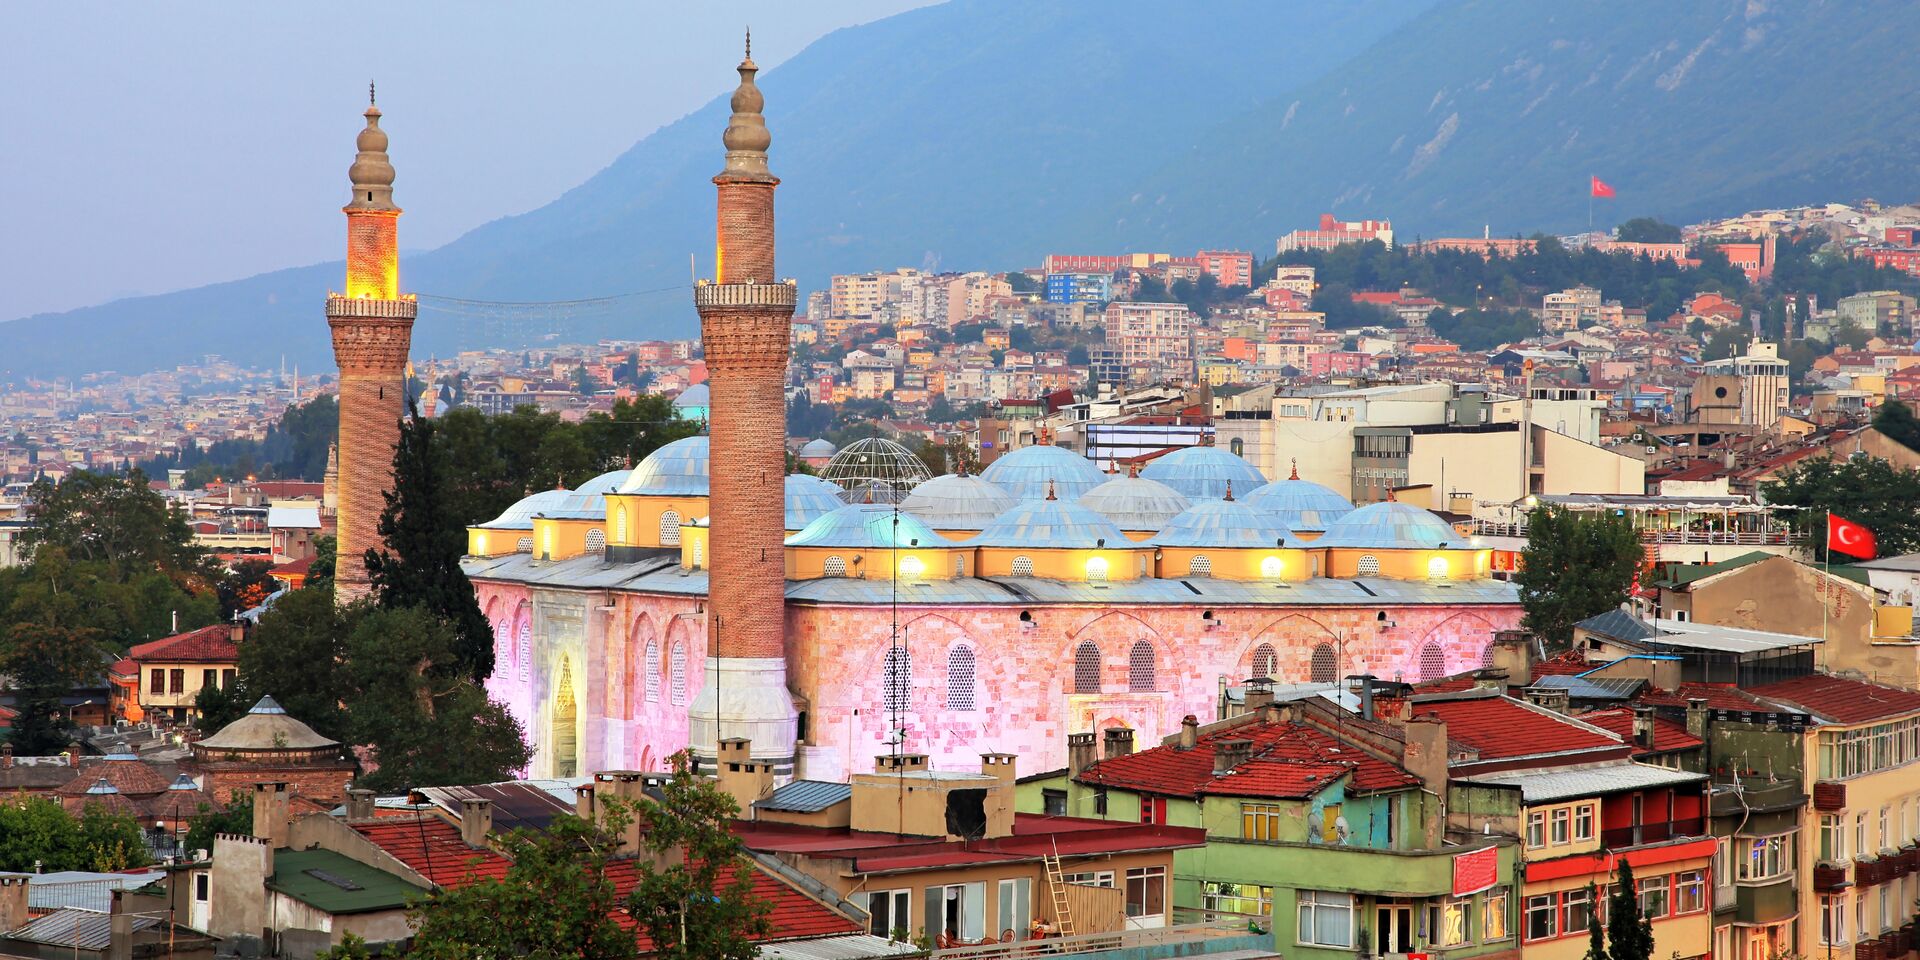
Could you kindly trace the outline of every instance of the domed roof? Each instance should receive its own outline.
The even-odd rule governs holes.
[[[946,474],[921,483],[900,503],[902,509],[913,514],[935,529],[978,531],[983,529],[995,518],[1013,508],[1018,502],[998,486],[978,476],[959,474]]]
[[[787,546],[865,549],[870,548],[886,549],[897,546],[945,547],[953,545],[910,513],[896,510],[893,505],[880,503],[862,503],[843,506],[816,519],[786,541]]]
[[[1070,502],[1108,479],[1090,460],[1070,450],[1047,443],[1018,449],[996,459],[981,472],[982,478],[997,485],[1017,500],[1040,501],[1048,496],[1048,482],[1053,480],[1055,497]]]
[[[1346,498],[1326,486],[1300,479],[1296,476],[1272,482],[1253,491],[1244,497],[1247,503],[1276,518],[1291,530],[1326,530],[1327,525],[1353,511],[1355,506]]]
[[[784,480],[785,529],[798,531],[820,517],[842,507],[841,488],[827,480],[804,474],[789,474]]]
[[[1328,525],[1326,533],[1311,543],[1313,547],[1375,548],[1382,549],[1431,549],[1440,547],[1465,548],[1469,542],[1451,526],[1428,510],[1395,501],[1385,501],[1358,508]]]
[[[204,751],[218,753],[248,751],[275,751],[315,749],[338,746],[338,742],[322,737],[304,723],[292,717],[270,696],[263,696],[247,714],[229,724],[213,735],[195,743],[196,752]]]
[[[1102,483],[1078,498],[1078,503],[1103,515],[1125,531],[1160,531],[1172,519],[1192,505],[1188,498],[1165,484],[1140,476],[1117,476]]]
[[[1142,476],[1165,484],[1193,500],[1224,498],[1229,483],[1243,496],[1268,482],[1258,469],[1238,456],[1216,447],[1201,445],[1183,448],[1157,458],[1146,465],[1141,472]]]
[[[831,458],[837,450],[833,443],[823,438],[818,438],[809,441],[799,448],[797,456],[804,458]]]
[[[604,473],[582,484],[556,505],[537,511],[534,515],[554,519],[603,521],[607,518],[604,494],[618,489],[630,475],[631,471],[619,470]]]
[[[1041,499],[1024,502],[994,520],[978,535],[964,542],[967,546],[1045,549],[1096,549],[1104,542],[1106,546],[1116,548],[1134,545],[1111,520],[1089,508],[1064,499]]]
[[[1157,547],[1271,549],[1284,546],[1296,547],[1301,544],[1272,516],[1240,500],[1201,500],[1171,520],[1164,529],[1145,542]]]
[[[709,493],[708,480],[709,437],[702,435],[673,441],[658,448],[634,468],[618,492],[624,494],[668,496],[705,496]]]
[[[710,390],[707,384],[703,382],[688,387],[674,398],[672,405],[677,408],[706,407],[710,406]]]
[[[624,469],[606,472],[574,488],[576,493],[601,494],[616,492],[632,472],[631,470]]]
[[[533,517],[537,514],[547,514],[558,509],[573,493],[563,488],[536,493],[522,499],[505,510],[499,517],[477,526],[488,529],[531,530]]]

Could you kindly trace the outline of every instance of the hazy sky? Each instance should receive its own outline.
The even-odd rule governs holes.
[[[397,2],[114,4],[10,0],[0,4],[0,35],[9,38],[0,66],[0,169],[11,221],[0,232],[0,319],[199,285],[342,256],[348,169],[370,78],[376,80],[393,158],[405,249],[433,248],[486,221],[539,206],[595,173],[633,142],[732,87],[743,25],[752,24],[756,62],[771,68],[826,32],[927,4],[930,0],[736,0],[728,2]]]

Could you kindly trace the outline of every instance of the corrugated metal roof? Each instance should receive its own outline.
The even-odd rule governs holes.
[[[1463,782],[1520,787],[1524,802],[1530,804],[1601,795],[1609,793],[1705,781],[1708,775],[1634,762],[1628,762],[1551,770],[1521,770],[1468,778],[1463,778]]]
[[[851,784],[810,780],[795,780],[777,789],[770,795],[754,803],[752,807],[759,809],[806,813],[820,812],[851,797]]]
[[[920,953],[921,949],[910,942],[893,941],[887,938],[868,934],[858,934],[768,943],[758,946],[758,956],[764,960],[860,960],[866,958],[897,956]]]
[[[1736,653],[1755,653],[1823,643],[1822,638],[1666,619],[1654,620],[1655,633],[1639,642],[1650,647],[1664,647]]]
[[[108,913],[87,910],[61,909],[32,921],[10,935],[15,939],[61,947],[97,951],[104,951],[111,943],[111,919]],[[157,918],[136,916],[132,920],[132,928],[135,932],[150,929],[161,924]]]
[[[1621,677],[1586,677],[1578,675],[1550,675],[1539,678],[1532,686],[1567,690],[1571,699],[1590,700],[1603,700],[1628,699],[1647,683],[1643,678]]]
[[[1619,609],[1613,609],[1578,622],[1575,626],[1611,639],[1635,642],[1652,635],[1653,628],[1638,617]]]
[[[491,813],[494,829],[503,832],[518,828],[545,829],[556,816],[575,812],[571,805],[563,802],[551,792],[536,783],[520,781],[510,781],[490,784],[420,788],[417,792],[456,817],[461,813],[461,801],[469,799],[483,799],[491,802]]]

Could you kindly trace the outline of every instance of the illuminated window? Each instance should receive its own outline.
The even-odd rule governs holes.
[[[702,569],[704,562],[703,541],[697,540],[692,545],[691,565],[693,569]]]
[[[1194,555],[1189,562],[1189,577],[1211,577],[1211,565],[1210,558],[1204,555]]]
[[[924,574],[926,565],[918,558],[911,555],[900,560],[898,575],[907,579],[920,579]]]
[[[646,701],[655,703],[659,700],[661,684],[660,653],[657,639],[649,637],[644,648],[644,684]]]
[[[1089,639],[1077,645],[1075,650],[1073,680],[1074,692],[1078,694],[1092,694],[1101,692],[1101,656],[1097,645]]]
[[[585,540],[587,552],[603,552],[606,546],[606,536],[605,531],[597,527],[588,531]]]
[[[1429,642],[1422,646],[1419,659],[1419,675],[1422,680],[1430,680],[1445,676],[1446,668],[1444,653],[1441,647],[1437,643]]]
[[[1034,573],[1033,562],[1030,557],[1022,556],[1017,556],[1013,559],[1011,567],[1011,576],[1020,577],[1032,577]]]
[[[958,645],[949,652],[947,680],[948,707],[952,710],[970,711],[975,709],[976,687],[976,665],[974,650],[968,645]]]
[[[521,552],[531,552],[533,545],[533,541],[531,537],[520,537],[516,543],[516,551]]]
[[[667,510],[661,514],[659,522],[659,538],[662,546],[677,546],[680,542],[680,533],[681,519],[677,511]]]
[[[1131,648],[1129,655],[1129,690],[1135,692],[1150,692],[1156,690],[1156,673],[1154,651],[1152,644],[1144,639],[1136,642]]]
[[[957,578],[965,576],[965,558],[963,554],[957,554],[954,556],[953,571],[953,575]]]
[[[1363,555],[1357,560],[1356,576],[1378,576],[1380,572],[1380,566],[1378,558],[1372,555]]]
[[[615,509],[615,540],[624,545],[628,541],[627,528],[627,511],[623,506]]]
[[[676,705],[684,705],[687,701],[688,675],[688,657],[684,641],[674,641],[670,653],[670,678],[671,702]]]
[[[530,617],[523,617],[519,623],[516,647],[518,674],[520,682],[530,681],[531,660]]]
[[[1445,557],[1435,556],[1428,561],[1427,572],[1429,579],[1439,581],[1448,579],[1448,565]]]
[[[1108,562],[1105,558],[1096,556],[1089,559],[1086,564],[1087,580],[1092,581],[1107,581],[1108,567]]]
[[[1251,677],[1272,677],[1277,669],[1277,655],[1274,647],[1266,643],[1261,643],[1253,650]]]
[[[541,551],[544,557],[551,558],[554,551],[554,532],[552,527],[547,527],[542,533],[541,539],[542,543]]]
[[[483,533],[476,534],[476,555],[486,555],[488,551],[487,546],[487,535]]]
[[[847,566],[844,558],[837,556],[829,556],[825,561],[823,567],[823,575],[829,577],[843,577],[847,575]]]
[[[911,687],[911,654],[903,647],[889,647],[883,661],[883,707],[890,713],[902,712],[907,708]]]
[[[1310,680],[1315,683],[1333,683],[1337,681],[1339,669],[1337,655],[1333,646],[1328,643],[1321,643],[1315,647],[1311,657]]]
[[[1277,579],[1282,576],[1283,568],[1282,560],[1277,556],[1268,556],[1263,559],[1261,565],[1261,576],[1269,579]]]

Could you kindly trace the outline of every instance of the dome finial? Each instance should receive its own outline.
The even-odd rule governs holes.
[[[741,79],[731,98],[732,115],[722,139],[727,151],[724,175],[748,175],[754,177],[770,177],[766,152],[770,143],[770,136],[762,114],[764,99],[756,85],[757,66],[750,57],[750,29],[747,35],[746,54],[737,69]]]
[[[370,79],[369,86],[369,102],[370,106],[377,105],[375,82]]]
[[[1131,478],[1138,478],[1140,475],[1140,467],[1137,461],[1130,464],[1128,475]]]
[[[1229,477],[1226,481],[1225,493],[1223,499],[1229,502],[1233,501],[1232,481]]]
[[[1291,468],[1289,479],[1292,480],[1299,480],[1300,478],[1298,473],[1297,458],[1290,460]]]
[[[1054,480],[1050,477],[1048,480],[1047,494],[1045,499],[1049,501],[1056,501],[1056,497]]]
[[[1394,488],[1388,486],[1386,494],[1386,502],[1397,502],[1396,500]]]

